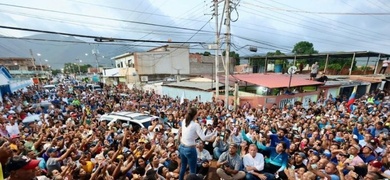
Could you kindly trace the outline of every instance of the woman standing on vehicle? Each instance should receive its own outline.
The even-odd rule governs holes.
[[[196,173],[197,162],[196,141],[195,141],[198,137],[203,141],[209,141],[211,142],[216,135],[216,131],[214,129],[214,132],[210,134],[206,135],[205,136],[199,124],[195,122],[196,119],[198,115],[197,110],[196,108],[190,108],[186,116],[185,120],[182,124],[181,130],[182,134],[181,141],[179,148],[180,157],[181,161],[181,167],[180,171],[179,180],[183,180],[187,166],[188,164],[190,171],[191,175]]]

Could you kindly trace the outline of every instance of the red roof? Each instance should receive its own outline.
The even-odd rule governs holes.
[[[270,73],[268,74],[242,74],[234,75],[235,78],[242,81],[261,86],[271,88],[279,88],[288,87],[289,85],[290,75],[286,74],[276,74]],[[291,87],[304,86],[319,85],[323,85],[324,83],[316,81],[309,80],[309,75],[293,75],[291,81]]]

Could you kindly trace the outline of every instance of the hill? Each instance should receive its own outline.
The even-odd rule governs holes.
[[[64,63],[79,62],[75,59],[81,59],[83,64],[90,64],[94,66],[96,65],[96,61],[95,57],[92,53],[93,49],[97,49],[99,53],[98,58],[100,66],[111,66],[112,62],[111,57],[127,52],[144,51],[138,48],[134,48],[129,45],[116,45],[100,43],[102,44],[90,44],[82,40],[75,37],[51,34],[35,34],[37,35],[28,36],[21,38],[17,38],[2,36],[0,34],[0,57],[31,57],[30,53],[30,49],[32,50],[38,64],[41,62],[43,64],[47,63],[43,60],[47,59],[50,66],[54,69],[58,69],[63,68]],[[39,57],[37,56],[37,52],[42,55]]]

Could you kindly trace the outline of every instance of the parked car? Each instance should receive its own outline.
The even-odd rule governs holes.
[[[49,91],[54,90],[56,89],[56,85],[44,85],[43,88],[49,90]]]
[[[127,124],[133,128],[133,131],[137,132],[142,128],[147,128],[150,126],[153,119],[159,119],[160,123],[165,122],[163,123],[165,127],[166,128],[170,128],[172,133],[176,135],[178,133],[178,129],[173,127],[167,123],[157,116],[153,116],[148,114],[124,111],[122,112],[115,112],[107,114],[102,115],[99,120],[100,121],[108,121],[108,125],[112,125],[110,124],[115,123]]]
[[[86,87],[92,90],[101,89],[100,85],[94,84],[87,84]]]

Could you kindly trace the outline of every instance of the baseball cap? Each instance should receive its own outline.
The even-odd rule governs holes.
[[[302,152],[298,152],[294,154],[301,156],[304,160],[306,157],[306,155]]]
[[[372,150],[374,150],[373,146],[371,144],[367,144],[363,147],[367,147],[371,149]]]
[[[143,138],[142,138],[137,141],[140,143],[148,143],[148,140],[147,140]]]
[[[328,159],[332,158],[331,157],[331,153],[329,152],[325,152],[321,154],[326,157]]]
[[[11,137],[11,139],[20,138],[20,136],[16,134],[12,135],[11,135],[10,139]]]
[[[15,156],[11,158],[9,162],[6,166],[5,169],[9,171],[15,171],[20,169],[29,170],[33,169],[38,166],[38,165],[40,161],[41,160],[31,159],[25,156]]]
[[[344,142],[344,139],[340,137],[337,137],[332,140],[339,143]]]
[[[368,164],[376,168],[382,168],[382,163],[380,161],[376,160],[372,161]]]
[[[353,147],[356,149],[357,149],[358,152],[360,152],[360,146],[358,144],[354,144],[350,146]]]
[[[57,151],[57,149],[55,148],[51,148],[47,150],[47,153],[52,153]]]

